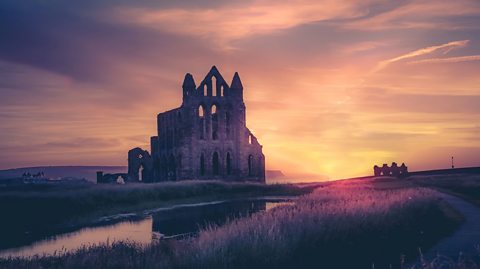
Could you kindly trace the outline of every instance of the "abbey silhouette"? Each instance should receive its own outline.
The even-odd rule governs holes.
[[[387,164],[385,164],[381,167],[374,165],[373,169],[374,171],[374,176],[389,176],[400,177],[404,177],[408,176],[408,167],[403,162],[401,166],[398,166],[396,162],[392,162],[392,164],[390,168]]]
[[[214,65],[206,76],[197,87],[192,74],[186,73],[182,87],[183,91],[183,101],[180,107],[158,114],[157,119],[158,135],[151,137],[151,154],[147,151],[140,148],[134,148],[128,152],[128,181],[154,182],[171,180],[204,179],[249,180],[265,182],[265,159],[261,146],[255,137],[246,126],[246,108],[243,99],[243,85],[237,72],[229,86]]]

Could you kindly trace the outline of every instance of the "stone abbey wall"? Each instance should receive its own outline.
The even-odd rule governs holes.
[[[380,167],[381,166],[374,165],[373,169],[374,171],[374,176],[387,176],[400,177],[404,177],[408,176],[408,167],[403,162],[401,166],[398,166],[396,162],[392,162],[392,164],[390,167],[386,164],[384,164]]]
[[[151,137],[151,147],[150,152],[136,147],[128,152],[128,181],[134,181],[153,182],[192,179],[208,179],[247,180],[265,182],[265,157],[262,151],[262,147],[254,136],[246,126],[246,108],[243,99],[243,86],[237,72],[229,86],[214,65],[197,87],[192,74],[186,74],[183,84],[183,101],[180,107],[158,114],[157,119],[158,135]]]

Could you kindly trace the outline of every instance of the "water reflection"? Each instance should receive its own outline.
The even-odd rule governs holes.
[[[151,243],[153,238],[158,239],[195,234],[201,229],[210,224],[221,225],[230,219],[248,216],[256,212],[270,210],[277,206],[291,204],[292,203],[284,200],[271,200],[233,201],[204,205],[177,208],[169,210],[160,210],[140,220],[134,221],[128,220],[124,220],[117,223],[103,226],[83,228],[75,232],[57,235],[35,242],[27,246],[0,251],[0,257],[27,257],[37,255],[48,255],[75,250],[87,245],[99,244],[117,241],[129,241],[147,245]]]
[[[170,237],[173,236],[194,233],[210,224],[219,225],[223,224],[229,219],[248,216],[259,211],[265,211],[267,202],[263,201],[235,201],[237,202],[232,202],[196,207],[185,208],[171,212],[173,214],[164,214],[164,212],[158,213],[153,215],[153,230],[164,236]]]
[[[56,253],[78,249],[83,246],[98,244],[117,241],[133,241],[143,244],[147,244],[151,243],[152,239],[151,233],[153,220],[150,216],[140,221],[124,221],[113,225],[89,228],[84,228],[78,231],[70,233],[54,236],[47,239],[36,242],[28,246],[0,251],[0,257],[6,257],[11,256],[18,257],[22,257],[46,254],[49,255]]]

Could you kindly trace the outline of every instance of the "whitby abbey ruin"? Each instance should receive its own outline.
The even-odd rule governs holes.
[[[243,85],[237,72],[229,86],[214,65],[204,79],[196,86],[193,76],[187,72],[183,82],[183,101],[180,107],[158,114],[157,119],[158,134],[150,139],[151,148],[150,153],[146,150],[137,147],[128,152],[128,170],[127,181],[136,182],[149,182],[170,181],[190,179],[206,179],[247,180],[261,182],[265,182],[265,159],[261,146],[255,137],[246,126],[246,108],[243,99]]]

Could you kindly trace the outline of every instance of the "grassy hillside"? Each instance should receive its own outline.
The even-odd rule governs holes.
[[[460,196],[480,206],[480,174],[458,174],[454,175],[435,175],[415,176],[410,179],[415,183],[426,187],[430,187],[434,188]]]
[[[54,257],[37,257],[30,260],[20,259],[0,260],[0,268],[91,268],[95,267],[110,268],[390,268],[401,268],[403,261],[415,258],[419,248],[427,249],[441,238],[454,231],[462,220],[450,208],[438,200],[435,193],[427,189],[402,187],[394,188],[376,188],[374,181],[346,181],[319,188],[311,194],[301,197],[295,204],[276,208],[269,211],[255,214],[248,218],[233,220],[220,227],[210,227],[204,230],[196,237],[184,240],[161,241],[146,248],[126,242],[107,245],[87,247],[75,253],[59,254]]]

